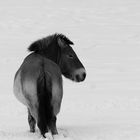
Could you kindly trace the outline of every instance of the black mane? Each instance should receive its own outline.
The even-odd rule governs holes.
[[[42,50],[43,50],[50,45],[52,45],[50,44],[58,40],[58,38],[65,42],[65,43],[69,45],[73,45],[74,43],[64,35],[62,34],[55,33],[55,34],[47,36],[47,37],[40,39],[34,42],[29,46],[28,51],[32,51],[36,52]]]

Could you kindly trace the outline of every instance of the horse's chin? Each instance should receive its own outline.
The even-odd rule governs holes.
[[[68,78],[72,81],[77,82],[75,83],[83,82],[85,79],[86,78],[82,79],[79,80],[74,77],[74,76],[71,76]]]
[[[69,75],[64,75],[65,78],[72,80],[72,77]]]
[[[63,74],[65,78],[66,78],[74,82],[78,83],[84,81],[82,80],[77,80],[74,75],[64,74]]]
[[[72,81],[77,83],[81,81],[77,81],[73,76],[65,76],[66,78]]]
[[[63,76],[68,79],[72,81],[75,81],[74,77],[71,75],[64,73],[63,72]]]

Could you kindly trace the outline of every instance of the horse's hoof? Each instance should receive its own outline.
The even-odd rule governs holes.
[[[47,133],[45,133],[45,138],[46,136],[45,140],[53,140],[53,137],[51,133],[49,132]]]
[[[30,129],[31,134],[32,133],[35,133],[35,129]]]

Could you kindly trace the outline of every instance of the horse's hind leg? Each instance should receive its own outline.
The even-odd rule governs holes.
[[[46,138],[45,133],[49,132],[48,131],[48,130],[44,116],[40,116],[37,124],[40,131],[43,137]]]
[[[57,135],[58,133],[56,126],[56,119],[58,119],[54,116],[53,116],[49,124],[49,128],[52,134],[53,135]]]
[[[31,114],[28,108],[28,121],[30,128],[30,132],[35,132],[35,128],[36,122],[34,118]]]

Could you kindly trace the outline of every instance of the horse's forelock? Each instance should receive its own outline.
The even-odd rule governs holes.
[[[68,38],[64,35],[62,34],[55,34],[57,38],[61,39],[62,40],[67,44],[70,45],[74,45],[74,43]]]

